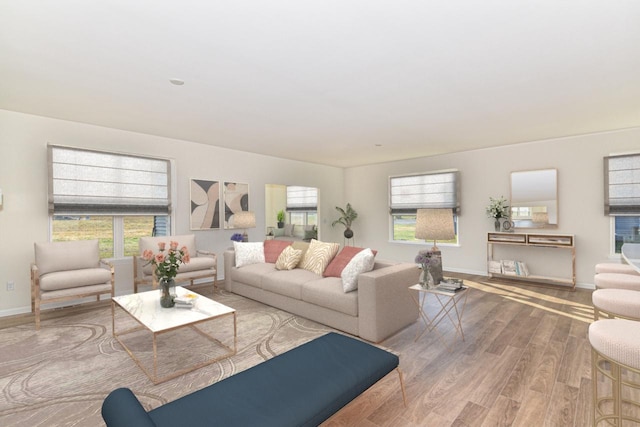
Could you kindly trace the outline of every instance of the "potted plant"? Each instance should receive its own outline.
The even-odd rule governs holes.
[[[494,227],[496,232],[500,231],[500,218],[504,218],[508,217],[508,212],[509,208],[507,200],[502,196],[497,199],[490,197],[490,203],[486,209],[487,217],[494,219]]]
[[[285,215],[285,211],[283,210],[281,210],[277,212],[277,226],[278,228],[282,228],[284,227]]]
[[[352,222],[356,219],[358,215],[356,211],[351,207],[350,203],[347,203],[346,208],[344,209],[340,207],[336,206],[336,210],[341,214],[340,218],[339,218],[332,223],[332,227],[337,224],[341,224],[345,226],[344,237],[348,239],[353,238],[353,232],[351,229]]]

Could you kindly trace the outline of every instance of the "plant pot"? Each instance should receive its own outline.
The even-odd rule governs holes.
[[[497,218],[496,217],[494,224],[494,228],[496,232],[502,231],[501,230],[501,224],[499,219]]]
[[[160,303],[161,307],[166,308],[170,308],[174,306],[175,302],[174,300],[176,296],[175,283],[175,279],[160,279],[160,293],[161,291]]]
[[[352,238],[354,234],[352,230],[350,228],[346,228],[343,234],[345,238],[350,239]]]
[[[282,229],[280,228],[284,228],[284,222],[277,222],[277,228]]]

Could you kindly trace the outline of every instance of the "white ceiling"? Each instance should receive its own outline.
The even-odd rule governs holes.
[[[527,1],[499,0],[288,0],[182,0],[0,0],[0,109],[5,109],[192,141],[251,152],[343,167],[640,126],[640,0],[549,0]],[[187,82],[182,86],[171,85],[168,79],[177,77]]]

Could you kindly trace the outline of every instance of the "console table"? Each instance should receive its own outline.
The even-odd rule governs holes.
[[[576,280],[575,255],[575,240],[574,235],[544,234],[532,233],[513,233],[489,232],[487,239],[487,265],[489,277],[501,277],[509,279],[560,285],[566,288],[569,284],[571,291],[575,290]],[[542,250],[561,250],[570,251],[571,257],[571,278],[537,275],[514,275],[492,272],[490,266],[493,260],[493,253],[494,245],[504,245],[523,246],[535,248]]]

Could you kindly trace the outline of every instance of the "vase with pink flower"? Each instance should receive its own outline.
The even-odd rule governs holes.
[[[167,308],[173,307],[175,304],[174,300],[176,296],[175,287],[175,278],[181,265],[190,262],[190,255],[187,247],[183,246],[179,248],[179,243],[171,240],[168,251],[165,242],[159,242],[158,245],[159,252],[155,253],[150,250],[143,251],[143,258],[147,261],[147,265],[151,263],[154,267],[154,274],[160,286],[161,294],[160,303],[162,307]]]

